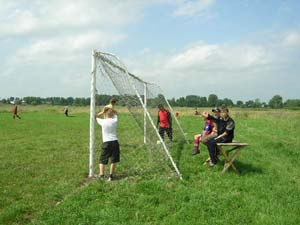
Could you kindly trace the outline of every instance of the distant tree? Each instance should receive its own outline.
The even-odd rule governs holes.
[[[262,109],[263,108],[268,107],[268,104],[264,102],[261,104]]]
[[[276,95],[274,96],[273,96],[271,100],[269,102],[269,106],[272,108],[282,108],[283,106],[283,100],[281,96],[280,95]]]
[[[176,106],[176,102],[175,98],[170,99],[168,100],[171,106]]]
[[[187,95],[185,99],[186,103],[186,106],[191,107],[198,107],[199,105],[199,103],[200,97],[195,95],[188,95],[188,97]]]
[[[85,106],[90,105],[90,98],[84,98],[85,103],[84,104]]]
[[[16,105],[17,104],[21,104],[21,99],[18,97],[16,97],[14,101]]]
[[[176,104],[179,106],[183,107],[186,106],[186,102],[184,97],[180,97],[180,98],[176,100]]]
[[[98,95],[97,93],[96,98],[96,105],[107,105],[112,97],[113,96],[107,95]]]
[[[300,99],[288,99],[284,104],[285,107],[300,107]]]
[[[67,105],[73,105],[74,101],[74,98],[72,97],[68,97],[67,100]]]
[[[243,101],[239,100],[236,102],[236,104],[238,107],[242,107],[244,105]]]
[[[224,100],[222,99],[217,99],[216,104],[213,106],[218,106],[219,107],[223,105],[224,105]]]
[[[248,108],[254,108],[255,104],[256,103],[252,100],[249,100],[245,102],[245,106]]]
[[[42,99],[39,97],[27,96],[29,97],[24,97],[23,99],[27,104],[34,105],[38,105],[42,104]]]
[[[233,106],[234,104],[232,100],[228,98],[224,98],[223,103],[224,104],[227,106]]]
[[[213,94],[210,94],[208,98],[208,106],[213,107],[217,105],[217,101],[218,99],[217,95]]]
[[[207,98],[205,97],[200,97],[199,100],[199,105],[197,106],[202,107],[207,107],[208,105]]]
[[[262,107],[262,103],[261,103],[260,99],[256,98],[258,99],[255,99],[254,103],[254,107],[257,108],[261,108]]]

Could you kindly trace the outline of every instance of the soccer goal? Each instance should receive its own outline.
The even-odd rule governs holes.
[[[95,114],[98,106],[100,111],[102,106],[108,103],[109,98],[112,96],[117,99],[117,110],[119,114],[119,126],[123,127],[118,130],[118,134],[120,141],[122,156],[122,145],[125,145],[137,153],[143,149],[140,145],[141,142],[145,148],[149,150],[148,159],[142,157],[142,160],[149,161],[163,160],[158,163],[161,165],[167,165],[174,170],[181,180],[182,176],[172,154],[172,148],[176,145],[178,151],[178,144],[189,142],[180,124],[176,114],[165,97],[160,87],[154,83],[146,82],[128,71],[125,65],[113,54],[101,52],[93,50],[92,55],[91,86],[90,117],[90,146],[89,169],[89,177],[94,177],[95,135]],[[173,142],[171,142],[166,134],[164,139],[160,136],[157,125],[157,119],[158,105],[162,105],[171,113],[172,117]],[[134,129],[137,131],[133,132]]]

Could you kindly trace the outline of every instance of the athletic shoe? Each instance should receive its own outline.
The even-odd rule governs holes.
[[[193,156],[199,154],[201,152],[199,151],[194,151],[192,154]]]
[[[212,168],[213,167],[217,164],[210,162],[212,161],[209,161],[208,166]]]
[[[113,180],[113,176],[114,175],[110,174],[108,180],[108,181],[112,181]]]

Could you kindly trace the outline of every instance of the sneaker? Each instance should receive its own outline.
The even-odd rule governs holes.
[[[193,156],[199,154],[201,152],[199,151],[194,151],[192,154]]]
[[[113,180],[113,176],[114,175],[110,174],[108,180],[108,181],[112,181]]]
[[[208,166],[212,168],[212,166],[213,168],[216,164],[211,161],[209,161]]]

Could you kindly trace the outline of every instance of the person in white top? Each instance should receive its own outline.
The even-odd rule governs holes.
[[[107,108],[98,113],[96,116],[97,123],[102,127],[102,139],[103,139],[101,155],[100,156],[99,171],[99,175],[100,179],[104,179],[104,175],[105,165],[109,164],[108,163],[108,160],[111,159],[110,172],[110,174],[108,179],[110,182],[113,178],[114,173],[116,166],[117,163],[120,162],[120,150],[117,135],[117,120],[118,122],[116,111],[112,110],[114,109]],[[100,118],[100,117],[105,115],[104,119]]]
[[[68,118],[68,113],[69,111],[68,106],[65,106],[64,109],[64,113]]]

